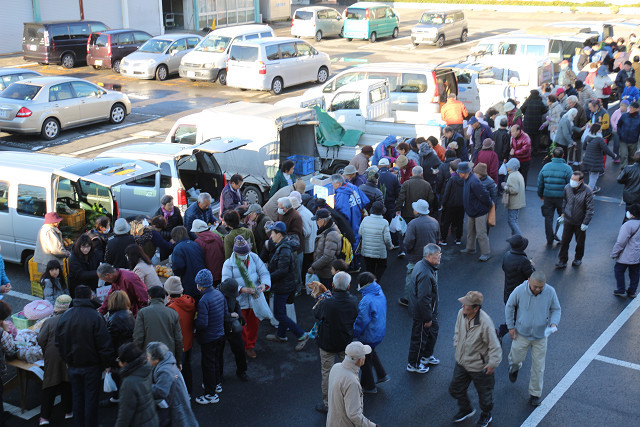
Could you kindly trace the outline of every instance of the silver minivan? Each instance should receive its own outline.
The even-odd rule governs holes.
[[[424,12],[418,24],[413,27],[411,33],[412,42],[416,47],[420,44],[426,44],[435,45],[440,48],[448,41],[458,40],[461,42],[466,42],[468,35],[468,24],[463,10],[451,10],[449,11],[440,12],[430,11]]]
[[[295,37],[314,37],[317,42],[320,42],[323,37],[332,36],[341,36],[343,29],[343,19],[341,14],[336,10],[332,8],[321,6],[302,7],[294,12],[294,16],[292,20],[291,35]]]

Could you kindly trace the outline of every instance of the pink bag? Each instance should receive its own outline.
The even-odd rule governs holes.
[[[49,301],[45,300],[37,300],[29,303],[24,307],[23,312],[26,319],[33,320],[39,320],[52,315],[54,310],[53,306]]]

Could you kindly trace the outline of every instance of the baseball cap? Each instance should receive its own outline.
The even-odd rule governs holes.
[[[280,221],[275,221],[269,228],[269,230],[277,231],[282,233],[286,233],[286,225],[284,222]]]
[[[315,216],[312,217],[312,220],[314,220],[330,218],[331,216],[330,212],[326,209],[318,209],[315,215]]]
[[[458,298],[458,301],[463,304],[468,306],[475,305],[482,305],[483,301],[483,294],[477,291],[469,291],[464,297]]]
[[[345,351],[345,355],[355,361],[359,360],[363,358],[368,354],[370,354],[372,350],[370,346],[362,343],[358,341],[354,341],[347,345]]]

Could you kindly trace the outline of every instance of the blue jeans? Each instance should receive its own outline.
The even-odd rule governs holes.
[[[617,285],[617,291],[621,292],[636,293],[638,285],[640,278],[640,264],[623,264],[616,262],[614,268],[614,274],[616,279]],[[626,290],[625,277],[625,271],[629,268],[629,277],[630,281],[628,291]]]
[[[619,155],[620,145],[620,139],[618,133],[619,132],[613,132],[613,139],[612,137],[613,143],[613,150],[614,154]]]
[[[508,224],[511,229],[512,235],[516,235],[517,234],[521,235],[522,234],[519,228],[518,223],[519,209],[508,209],[507,212],[507,218]]]
[[[291,319],[286,314],[286,303],[289,295],[285,294],[273,294],[274,302],[274,316],[279,322],[277,333],[277,336],[285,339],[287,330],[291,330],[298,339],[304,335],[304,331]]]
[[[102,370],[99,366],[81,367],[76,367],[68,366],[68,374],[72,389],[72,402],[74,418],[74,425],[78,427],[93,427],[98,425],[98,406],[102,383],[101,375]]]

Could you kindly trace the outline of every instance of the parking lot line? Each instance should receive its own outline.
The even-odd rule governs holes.
[[[604,356],[600,355],[599,355],[595,357],[595,361],[596,360],[615,365],[632,369],[640,371],[640,365],[633,363],[624,361],[617,359]]]
[[[608,343],[637,310],[640,306],[640,298],[635,298],[618,316],[607,328],[589,348],[547,396],[539,407],[537,407],[523,423],[521,427],[530,427],[537,426],[584,371]]]
[[[116,145],[133,140],[139,138],[135,136],[130,136],[132,137],[128,137],[117,140],[107,143],[91,147],[71,153],[72,155],[76,155],[76,156],[84,154],[90,152]]]

